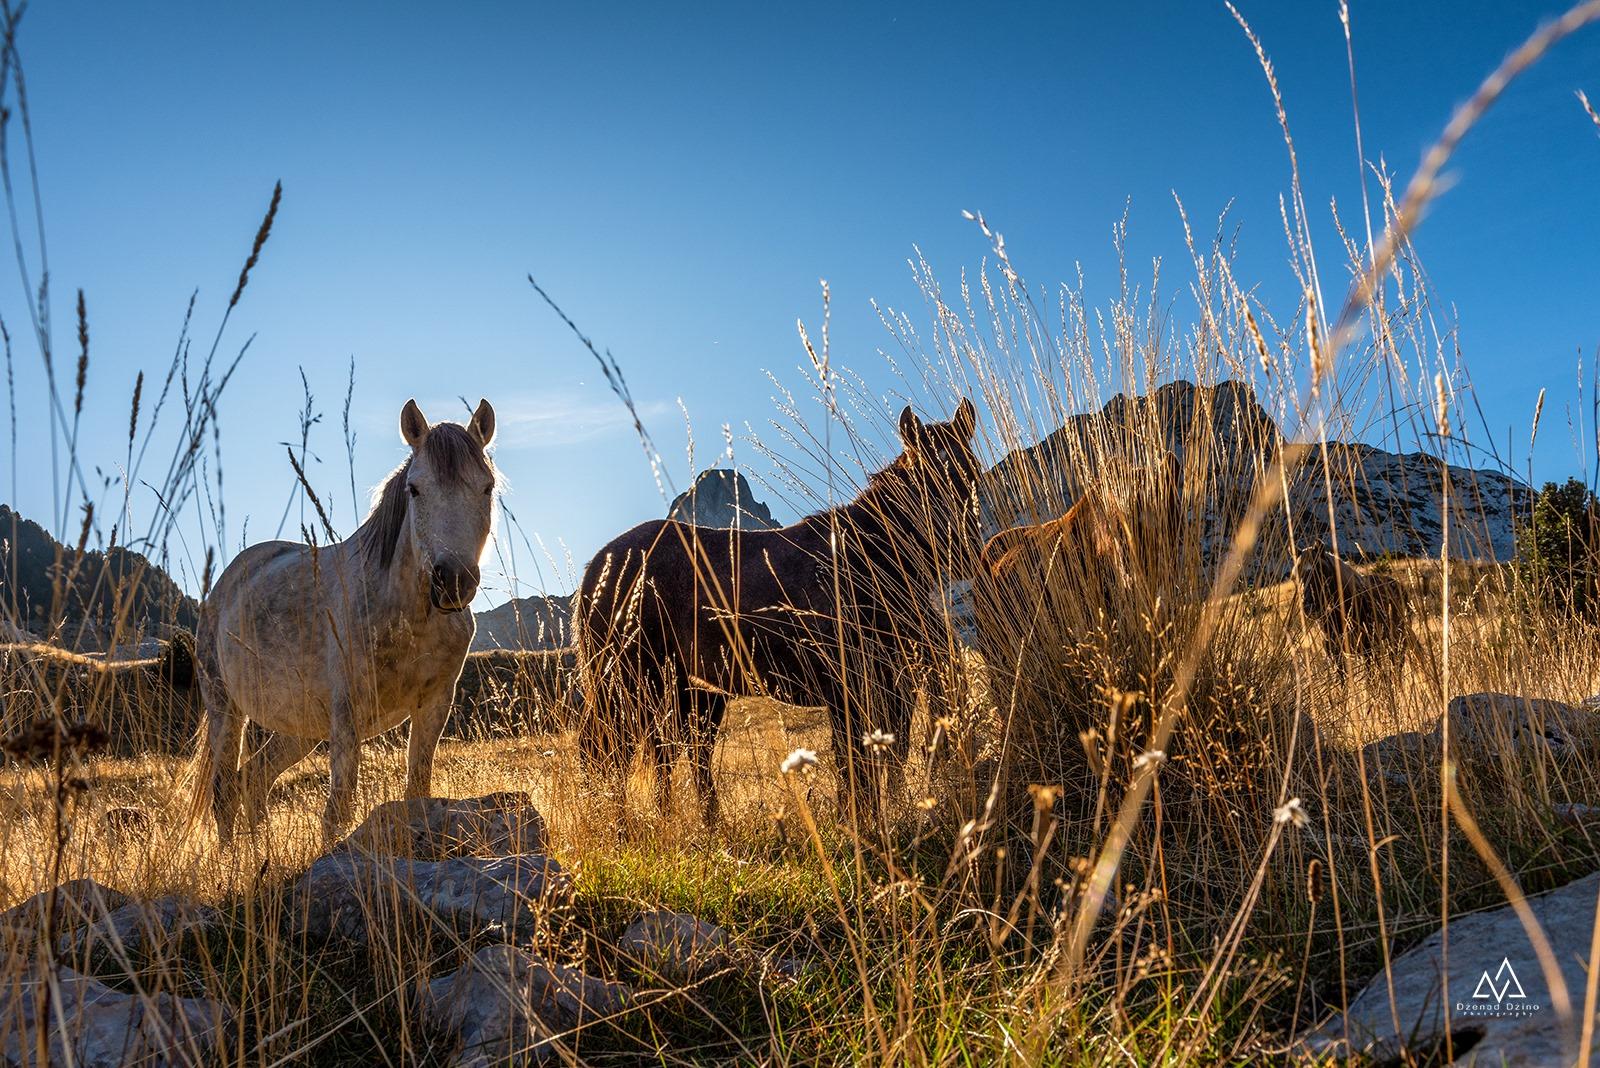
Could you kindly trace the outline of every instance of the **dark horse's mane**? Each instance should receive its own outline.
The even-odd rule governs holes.
[[[915,461],[908,452],[904,452],[869,476],[865,485],[853,499],[805,517],[799,524],[827,522],[834,516],[846,521],[860,537],[902,536],[919,533],[915,525],[909,530],[898,529],[908,517],[906,513],[916,509],[918,488]]]
[[[377,563],[380,569],[387,570],[393,560],[407,513],[409,495],[406,491],[407,476],[415,454],[392,472],[376,495],[376,501],[368,517],[353,536],[359,552]],[[446,422],[431,426],[418,451],[427,456],[441,476],[451,482],[462,482],[471,474],[494,474],[493,469],[482,447],[462,425]]]

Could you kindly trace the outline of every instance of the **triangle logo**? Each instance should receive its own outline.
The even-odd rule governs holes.
[[[1472,996],[1476,1000],[1487,1000],[1492,998],[1498,1004],[1507,999],[1525,999],[1527,996],[1508,958],[1503,958],[1500,966],[1492,979],[1487,969],[1483,972]]]

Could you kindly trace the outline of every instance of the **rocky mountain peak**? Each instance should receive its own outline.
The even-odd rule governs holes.
[[[983,508],[992,530],[1047,520],[1064,513],[1092,480],[1115,475],[1119,465],[1141,466],[1164,450],[1180,463],[1187,492],[1207,514],[1207,547],[1225,546],[1244,505],[1285,441],[1282,430],[1246,383],[1227,381],[1208,386],[1178,379],[1143,395],[1117,394],[1098,411],[1073,416],[1034,445],[1009,453],[985,480]],[[1289,491],[1289,509],[1278,508],[1271,522],[1279,529],[1263,533],[1262,547],[1280,543],[1260,564],[1268,574],[1286,569],[1288,544],[1332,544],[1351,557],[1437,556],[1446,527],[1445,510],[1448,499],[1450,554],[1459,559],[1504,561],[1513,556],[1516,515],[1530,505],[1533,491],[1518,479],[1497,470],[1458,467],[1426,453],[1396,453],[1364,443],[1332,441],[1301,465]],[[1196,446],[1207,454],[1190,456]]]
[[[667,518],[699,526],[719,528],[766,529],[777,527],[768,505],[756,500],[748,482],[742,473],[729,469],[713,468],[699,472],[690,488],[676,497],[668,510]]]

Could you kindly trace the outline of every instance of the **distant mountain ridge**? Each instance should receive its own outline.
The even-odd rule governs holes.
[[[1246,384],[1226,380],[1210,388],[1179,379],[1142,396],[1116,395],[1099,412],[1075,416],[1035,445],[1009,453],[985,479],[983,508],[990,530],[1060,516],[1081,493],[1085,474],[1104,464],[1125,463],[1130,452],[1151,455],[1156,444],[1183,461],[1191,439],[1211,443],[1212,453],[1194,465],[1209,471],[1214,493],[1208,502],[1207,546],[1227,544],[1241,506],[1285,440],[1280,428]],[[1397,454],[1365,443],[1329,441],[1325,466],[1320,448],[1301,465],[1288,491],[1296,544],[1331,543],[1336,530],[1340,551],[1353,556],[1437,556],[1445,527],[1442,492],[1446,469],[1449,477],[1451,555],[1460,559],[1505,561],[1514,555],[1516,516],[1531,507],[1533,491],[1522,481],[1498,471],[1463,468],[1422,453]],[[1153,424],[1161,429],[1159,443],[1137,440]],[[1190,437],[1190,429],[1207,418],[1215,430]],[[1267,572],[1280,570],[1286,560],[1261,561]],[[1270,521],[1280,527],[1286,520],[1280,506]]]
[[[571,619],[575,595],[534,595],[528,597],[513,599],[485,612],[475,613],[477,628],[471,646],[472,651],[503,649],[535,650],[563,648],[572,644]]]
[[[84,652],[107,651],[114,639],[119,647],[133,645],[145,638],[166,637],[174,626],[192,630],[198,619],[198,603],[181,589],[162,568],[139,553],[117,546],[108,551],[86,550],[80,556],[75,549],[62,545],[43,527],[0,504],[0,619],[11,619],[30,635]]]

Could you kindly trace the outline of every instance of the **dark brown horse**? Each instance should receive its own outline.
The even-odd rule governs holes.
[[[903,454],[873,477],[855,501],[774,530],[714,530],[661,519],[628,530],[600,551],[584,572],[577,620],[585,708],[579,743],[589,770],[618,772],[644,744],[655,760],[658,803],[666,807],[672,762],[686,749],[693,759],[697,788],[708,822],[716,820],[718,805],[711,769],[712,751],[729,697],[761,694],[794,704],[826,706],[830,714],[835,758],[848,785],[865,781],[869,768],[897,769],[907,746],[914,699],[907,677],[932,661],[943,622],[933,603],[947,581],[968,577],[979,540],[974,488],[980,468],[972,447],[976,412],[965,398],[950,422],[925,424],[907,407],[898,420]]]
[[[1370,659],[1386,652],[1402,652],[1410,637],[1407,596],[1401,583],[1390,575],[1362,573],[1329,549],[1318,547],[1301,551],[1295,565],[1305,615],[1320,626],[1328,654],[1342,670],[1347,653]]]

